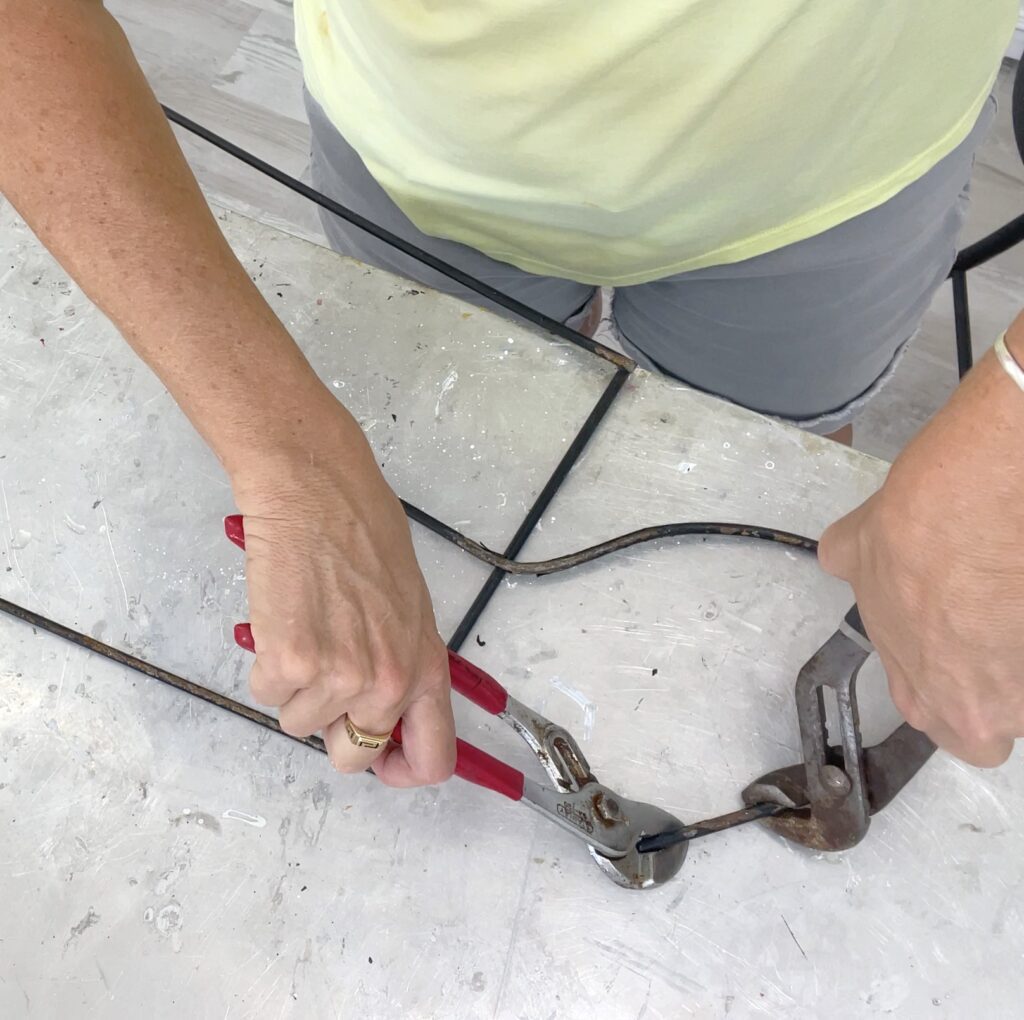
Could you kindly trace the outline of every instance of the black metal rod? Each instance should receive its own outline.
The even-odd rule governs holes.
[[[629,369],[620,368],[611,379],[518,529],[504,552],[507,558],[514,559],[522,549],[533,530],[602,421],[630,375]],[[452,651],[459,651],[499,585],[507,573],[500,568],[495,567],[447,644]]]
[[[635,846],[640,853],[656,852],[678,844],[687,842],[766,818],[775,817],[793,812],[798,809],[776,803],[763,802],[678,829],[642,837]]]
[[[1024,213],[973,244],[965,248],[958,254],[950,274],[963,273],[980,265],[1003,253],[1024,240]]]
[[[966,272],[959,269],[951,275],[953,298],[954,322],[956,342],[958,369],[961,380],[973,366],[973,353]]]
[[[636,365],[633,360],[490,286],[385,229],[166,105],[161,104],[167,119],[261,173],[368,233],[531,323],[600,357],[616,366],[615,374],[571,446],[517,531],[505,552],[507,558],[514,559],[620,389]],[[503,578],[504,571],[496,567],[475,599],[449,643],[457,651]],[[402,499],[407,516],[446,540],[463,548],[471,544],[453,528]]]
[[[162,108],[169,120],[293,191],[404,253],[527,321],[628,371],[635,369],[635,361],[504,293],[385,229],[359,214],[171,108],[162,104]]]
[[[322,738],[314,736],[298,738],[284,732],[276,719],[251,707],[155,665],[10,601],[0,598],[0,612],[26,623],[34,628],[53,635],[162,683],[179,691],[240,717],[322,753],[327,753]]]

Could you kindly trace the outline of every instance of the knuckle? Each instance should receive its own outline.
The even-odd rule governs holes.
[[[347,668],[337,664],[331,667],[324,669],[321,673],[325,687],[334,700],[348,700],[360,695],[363,683]]]
[[[250,692],[255,701],[263,705],[271,706],[279,702],[279,696],[281,692],[279,685],[275,684],[272,678],[262,673],[256,673],[250,677]]]
[[[294,642],[288,642],[278,649],[275,656],[276,662],[276,672],[285,680],[298,686],[306,686],[314,680],[320,672],[320,665],[317,655],[307,646]]]
[[[310,725],[308,721],[295,717],[293,713],[289,712],[287,706],[280,710],[278,719],[281,730],[287,735],[298,738],[305,738],[315,733],[318,727]]]
[[[373,686],[373,700],[382,712],[388,715],[399,713],[405,704],[411,684],[408,673],[393,666],[389,666],[376,674]]]
[[[837,575],[844,565],[840,553],[839,545],[841,532],[839,526],[840,522],[836,522],[826,528],[820,538],[817,552],[818,560],[823,570],[830,574]]]
[[[456,763],[456,747],[453,739],[444,749],[434,754],[417,769],[416,778],[423,785],[438,785],[447,781],[454,774]]]
[[[1001,741],[981,742],[972,740],[964,742],[958,750],[957,756],[970,765],[980,768],[994,768],[1004,763],[1009,756],[1010,748],[1004,748]]]
[[[927,716],[922,710],[912,689],[904,683],[890,684],[890,691],[893,702],[898,711],[909,724],[916,729],[921,730],[925,729],[927,724]]]
[[[250,676],[249,686],[252,697],[261,704],[268,704],[271,697],[271,686],[268,681],[259,675]]]
[[[984,711],[976,707],[957,714],[950,722],[951,727],[962,742],[970,755],[971,763],[982,765],[989,761],[998,758],[997,764],[1006,759],[999,757],[1001,747],[1004,742],[1002,731],[995,721]]]
[[[450,760],[446,759],[426,766],[420,775],[423,785],[438,785],[444,783],[453,776],[455,767],[454,754]]]

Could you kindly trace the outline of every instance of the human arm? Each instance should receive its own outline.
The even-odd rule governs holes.
[[[375,766],[387,783],[436,782],[451,773],[454,745],[446,660],[404,516],[357,424],[318,379],[225,242],[120,28],[98,0],[0,0],[0,188],[44,243],[162,381],[225,467],[246,526],[250,617],[258,652],[251,680],[255,697],[279,708],[283,728],[299,736],[323,729],[333,761],[342,771],[361,771],[375,755],[352,747],[338,721],[346,711],[362,730],[383,732],[404,717],[403,748],[390,748]]]
[[[866,627],[881,657],[896,706],[912,725],[927,732],[938,745],[971,764],[991,767],[1002,763],[1012,751],[1014,739],[1024,735],[1024,395],[989,351],[946,404],[899,455],[880,491],[825,532],[818,551],[823,568],[852,584]],[[1021,314],[1007,333],[1007,348],[1024,365],[1024,318]]]

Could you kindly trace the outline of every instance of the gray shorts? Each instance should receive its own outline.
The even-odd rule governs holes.
[[[953,262],[967,207],[967,190],[975,152],[994,117],[994,100],[990,100],[968,138],[921,178],[878,207],[811,238],[738,263],[702,269],[615,290],[612,313],[625,350],[642,365],[742,405],[822,433],[852,421],[861,407],[884,384]],[[566,322],[588,305],[596,290],[589,284],[531,274],[459,243],[426,235],[417,229],[377,183],[314,99],[305,97],[312,130],[312,176],[316,187],[379,225],[553,318]],[[323,225],[331,246],[340,252],[479,305],[480,297],[321,209]]]

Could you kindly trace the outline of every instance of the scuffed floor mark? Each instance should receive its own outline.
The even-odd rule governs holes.
[[[878,1014],[894,1013],[899,1010],[909,997],[910,991],[906,981],[901,975],[894,975],[883,978],[876,978],[871,984],[869,991],[861,996],[862,1000],[871,1012]]]
[[[459,378],[457,369],[452,368],[448,373],[442,382],[439,394],[435,406],[435,419],[440,419],[441,405],[444,398],[455,386]]]
[[[320,813],[315,832],[306,823],[306,819],[302,818],[301,826],[308,845],[313,846],[317,845],[323,832],[332,802],[332,793],[328,784],[319,780],[302,794],[304,799],[308,798],[314,810]]]
[[[264,817],[257,815],[252,815],[245,812],[234,809],[226,809],[221,816],[225,819],[236,820],[257,828],[262,828],[266,826],[267,822]]]
[[[89,928],[95,925],[100,919],[100,915],[96,914],[92,907],[90,907],[84,917],[70,929],[70,933],[64,944],[64,950],[66,951],[70,944]]]
[[[305,945],[303,953],[297,956],[293,967],[291,984],[290,995],[293,1000],[297,1001],[299,997],[298,992],[298,987],[300,979],[300,968],[303,978],[307,968],[312,959],[312,940],[308,938],[305,941]]]
[[[550,679],[551,685],[575,702],[583,710],[582,736],[584,740],[589,739],[592,734],[597,710],[597,706],[581,692],[565,683],[558,676]]]
[[[105,506],[100,506],[101,512],[103,516],[104,524],[100,530],[105,535],[111,556],[115,572],[120,583],[123,595],[125,611],[126,616],[130,618],[131,612],[125,582],[115,553],[111,537],[110,524]]]

